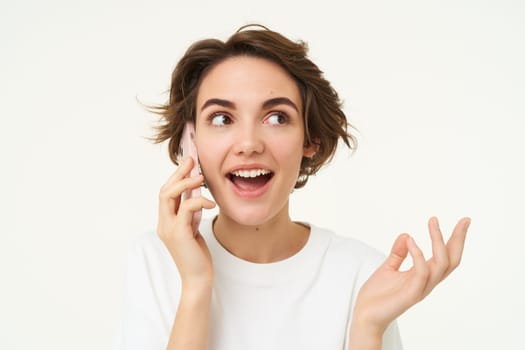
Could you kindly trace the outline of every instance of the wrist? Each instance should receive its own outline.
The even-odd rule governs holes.
[[[182,288],[181,299],[189,301],[193,300],[198,301],[209,298],[211,298],[211,296],[213,285],[213,281],[207,280],[192,280],[190,281],[182,281]]]
[[[384,330],[382,328],[367,322],[365,320],[354,317],[350,328],[349,341],[349,350],[377,350],[381,349],[382,345],[382,341]]]

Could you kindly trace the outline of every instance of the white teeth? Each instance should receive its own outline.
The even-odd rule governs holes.
[[[271,171],[264,169],[253,169],[249,170],[237,170],[232,172],[233,175],[236,176],[247,178],[253,178],[258,176],[265,175],[271,173]]]

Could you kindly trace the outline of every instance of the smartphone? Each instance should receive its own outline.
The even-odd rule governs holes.
[[[197,150],[195,143],[195,127],[193,122],[187,122],[184,128],[179,147],[179,161],[189,156],[193,158],[193,167],[190,172],[189,177],[199,176],[200,172]],[[202,216],[202,209],[193,213],[192,224],[193,231],[196,235]],[[199,187],[185,191],[182,196],[182,201],[193,197],[201,196],[201,191]]]

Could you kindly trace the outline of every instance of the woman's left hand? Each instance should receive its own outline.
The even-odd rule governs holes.
[[[362,287],[358,295],[355,306],[352,326],[354,332],[359,331],[365,331],[371,334],[382,335],[390,323],[412,306],[423,299],[460,264],[467,230],[470,224],[470,218],[462,218],[456,225],[450,238],[445,245],[437,218],[433,217],[427,222],[432,242],[432,257],[426,261],[422,252],[413,239],[407,234],[402,234],[397,238],[387,259],[370,277]],[[409,270],[403,271],[399,270],[409,252],[413,261],[413,265]]]

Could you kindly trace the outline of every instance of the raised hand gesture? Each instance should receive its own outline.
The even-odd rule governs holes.
[[[394,243],[390,254],[385,261],[370,277],[360,290],[355,305],[350,335],[350,349],[380,349],[382,335],[390,323],[412,306],[423,299],[460,264],[466,235],[470,222],[470,218],[462,218],[456,225],[448,242],[445,244],[437,219],[434,217],[429,220],[428,225],[432,243],[432,257],[426,261],[422,252],[413,239],[407,234],[400,235]],[[400,271],[401,265],[409,253],[414,263],[410,270]]]

